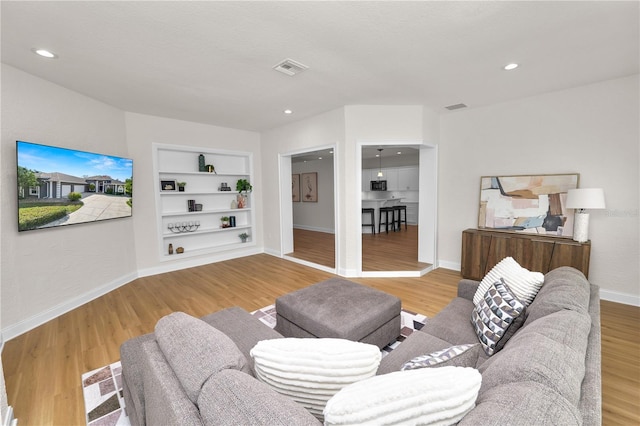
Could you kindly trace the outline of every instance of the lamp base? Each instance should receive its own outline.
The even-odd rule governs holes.
[[[574,216],[574,227],[573,240],[579,242],[583,243],[588,241],[589,213],[584,213],[576,212]]]

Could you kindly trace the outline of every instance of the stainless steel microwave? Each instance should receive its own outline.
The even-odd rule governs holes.
[[[379,180],[374,181],[370,181],[370,190],[373,191],[387,191],[387,181],[385,180]]]

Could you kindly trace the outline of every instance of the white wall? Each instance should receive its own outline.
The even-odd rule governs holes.
[[[335,233],[334,175],[333,158],[329,157],[322,160],[315,160],[304,162],[297,162],[292,164],[292,173],[302,174],[303,173],[316,172],[318,181],[318,202],[304,202],[302,201],[293,203],[293,223],[294,227],[304,229],[330,233]]]
[[[564,173],[580,173],[580,187],[604,187],[607,209],[602,211],[591,211],[590,236],[592,242],[590,280],[602,287],[602,297],[640,305],[639,270],[640,251],[639,246],[639,81],[637,75],[486,107],[459,111],[441,116],[441,129],[439,189],[439,259],[451,265],[460,265],[461,230],[477,226],[480,177],[484,175]]]
[[[124,112],[3,64],[1,87],[2,95],[1,168],[2,172],[1,193],[1,209],[2,248],[1,252],[2,324],[5,340],[53,318],[93,298],[134,278],[136,269],[133,219],[129,218],[17,233],[17,193],[15,140],[21,140],[119,156],[129,157],[126,140]]]
[[[260,137],[258,133],[152,116],[126,112],[127,138],[131,155],[138,161],[134,161],[134,218],[136,255],[138,272],[142,276],[203,264],[262,251],[263,184],[261,162]],[[153,143],[179,145],[236,151],[253,152],[253,167],[254,171],[252,201],[257,223],[254,235],[257,246],[219,253],[189,258],[183,261],[174,261],[160,262],[160,253],[157,224],[154,175],[152,159]]]

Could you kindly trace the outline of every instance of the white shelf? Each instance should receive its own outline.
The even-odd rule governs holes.
[[[251,207],[237,208],[231,208],[232,202],[239,196],[237,191],[218,191],[223,182],[235,190],[237,179],[246,179],[253,182],[252,152],[235,152],[174,145],[154,144],[154,172],[156,180],[156,205],[160,260],[167,261],[246,247],[256,245],[253,241],[255,218],[255,212]],[[172,233],[166,225],[175,222],[188,222],[195,220],[200,221],[200,226],[195,232]],[[186,191],[162,191],[160,181],[186,181]],[[213,164],[218,173],[200,172],[198,158],[201,153],[206,157],[205,165]],[[235,216],[237,225],[233,227],[220,228],[220,219],[224,216]],[[187,200],[193,200],[198,204],[203,204],[203,210],[191,212],[187,210]],[[250,235],[248,242],[242,243],[238,235],[244,232]],[[173,246],[174,254],[168,255],[169,243]],[[184,253],[176,253],[177,247],[183,247]],[[251,194],[247,194],[248,204],[251,206]]]

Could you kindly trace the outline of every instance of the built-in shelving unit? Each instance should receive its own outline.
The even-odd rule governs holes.
[[[251,199],[251,193],[243,193],[246,199],[246,207],[236,208],[237,200],[236,182],[241,178],[252,182],[253,173],[252,154],[248,152],[236,152],[175,145],[154,144],[154,166],[156,181],[156,207],[161,260],[168,261],[182,258],[239,248],[255,244],[253,239],[255,219]],[[204,155],[205,166],[212,165],[216,172],[200,171],[199,155]],[[177,233],[170,230],[170,225],[185,225],[192,230]],[[221,217],[234,217],[235,226],[223,227]],[[189,200],[193,200],[202,210],[190,211]],[[239,235],[243,233],[250,235],[244,244]],[[183,192],[178,187],[177,182],[186,182]],[[174,254],[169,254],[170,243]],[[231,190],[222,190],[225,184]],[[183,253],[178,253],[179,246],[183,249]]]

